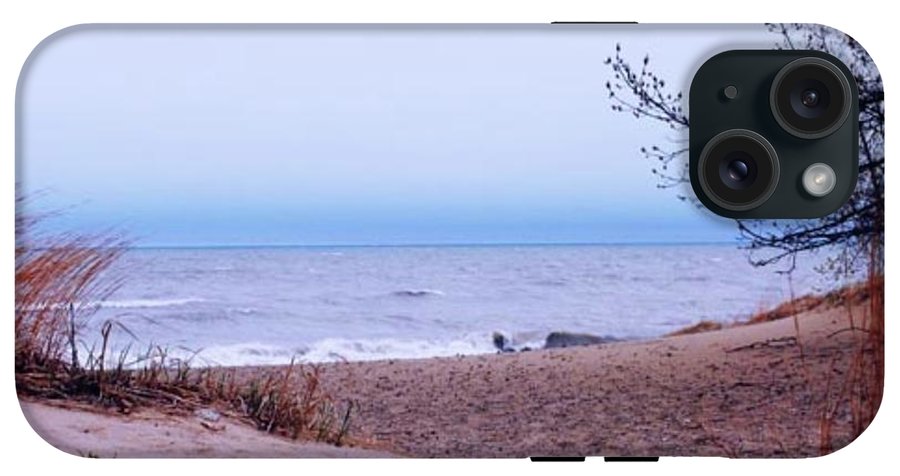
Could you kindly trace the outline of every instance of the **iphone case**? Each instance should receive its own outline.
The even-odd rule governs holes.
[[[22,409],[34,429],[53,446],[77,455],[105,457],[657,457],[661,456],[806,457],[829,453],[852,442],[872,420],[881,400],[883,373],[883,88],[877,68],[861,46],[843,33],[821,25],[664,25],[559,23],[539,25],[335,25],[211,26],[83,25],[57,32],[38,46],[22,70],[17,97],[16,382]],[[828,51],[847,65],[859,87],[860,161],[858,184],[848,204],[832,215],[812,220],[738,221],[717,216],[699,204],[689,183],[687,93],[693,73],[709,58],[728,49],[782,49]]]

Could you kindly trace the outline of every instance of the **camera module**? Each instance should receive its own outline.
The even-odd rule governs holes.
[[[687,172],[694,195],[703,206],[719,216],[737,219],[801,219],[822,217],[834,212],[847,202],[857,184],[860,140],[859,93],[854,74],[839,58],[820,50],[732,50],[716,54],[701,65],[693,77],[689,93],[690,122]]]

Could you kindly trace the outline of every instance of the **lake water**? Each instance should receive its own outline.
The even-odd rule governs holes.
[[[788,299],[792,288],[795,295],[823,289],[826,280],[808,266],[797,269],[790,280],[769,268],[754,268],[734,245],[532,245],[512,246],[317,247],[141,249],[130,250],[113,271],[125,280],[123,286],[103,303],[86,328],[85,341],[90,343],[100,322],[115,318],[138,339],[121,330],[114,331],[114,346],[158,344],[177,351],[199,351],[194,363],[231,365],[285,363],[295,357],[300,361],[369,360],[391,358],[410,358],[496,352],[491,337],[494,332],[504,333],[514,344],[540,347],[549,331],[571,331],[626,338],[653,338],[703,319],[725,321],[739,319]]]

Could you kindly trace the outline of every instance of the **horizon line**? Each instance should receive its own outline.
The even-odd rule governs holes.
[[[314,243],[310,244],[296,243],[219,243],[197,244],[150,244],[129,246],[130,249],[230,249],[275,248],[405,248],[472,247],[511,247],[518,246],[523,247],[532,246],[536,247],[545,246],[669,246],[738,245],[740,240],[736,239],[729,241],[642,241],[624,242],[620,241],[600,242],[582,242],[578,241],[568,242],[450,242],[446,243],[434,242],[390,243]]]

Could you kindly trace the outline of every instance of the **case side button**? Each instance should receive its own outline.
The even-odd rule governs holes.
[[[531,462],[584,462],[586,458],[582,457],[548,456],[543,457],[530,457]]]
[[[605,25],[607,24],[611,25],[626,24],[638,24],[638,21],[551,21],[550,24],[597,24]]]
[[[604,457],[604,462],[658,462],[660,457],[629,457]]]

